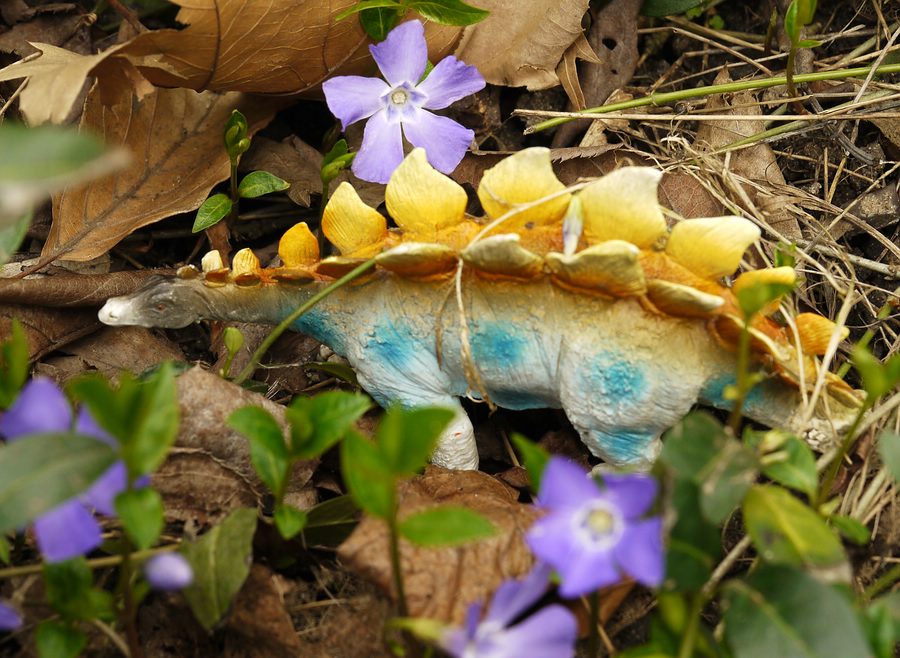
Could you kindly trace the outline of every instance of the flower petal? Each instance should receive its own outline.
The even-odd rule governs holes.
[[[124,463],[120,461],[115,463],[102,474],[81,497],[84,504],[95,509],[102,514],[109,516],[115,516],[114,502],[115,497],[127,488],[127,471]]]
[[[399,25],[389,32],[384,41],[376,45],[370,45],[369,49],[379,69],[392,88],[406,82],[415,85],[424,73],[428,56],[423,24],[417,20],[412,20]]]
[[[97,423],[86,407],[82,406],[78,411],[74,428],[76,432],[95,438],[104,443],[114,448],[118,447],[117,441]]]
[[[556,604],[545,607],[499,636],[496,643],[502,646],[502,651],[491,655],[497,658],[518,658],[525,656],[532,658],[569,658],[574,655],[578,629],[577,621],[572,612],[560,605]]]
[[[322,230],[330,242],[343,254],[350,254],[370,245],[380,242],[387,234],[387,225],[384,217],[361,200],[351,184],[345,181],[336,188],[323,211]]]
[[[391,175],[403,159],[401,124],[389,122],[386,112],[378,112],[369,119],[366,125],[362,143],[351,167],[354,174],[364,180],[380,183],[387,183]]]
[[[484,621],[493,622],[501,626],[507,625],[541,598],[548,588],[551,570],[550,565],[539,563],[523,580],[506,580],[495,592],[492,598]]]
[[[519,205],[534,202],[546,196],[565,190],[565,186],[556,178],[551,165],[549,148],[533,147],[521,151],[503,160],[485,172],[478,189],[478,196],[485,211],[491,219],[497,219]],[[529,223],[540,225],[554,224],[562,219],[571,198],[571,194],[564,194],[513,215],[501,228],[505,231],[524,226]]]
[[[666,246],[666,253],[673,259],[699,276],[711,279],[718,279],[733,273],[737,268],[746,249],[760,238],[760,230],[750,220],[735,216],[726,216],[683,220],[674,226]]]
[[[97,547],[102,541],[100,527],[94,518],[77,499],[73,499],[49,511],[37,519],[34,524],[34,531],[38,546],[45,560],[49,562],[57,562],[83,555]]]
[[[438,171],[449,174],[458,166],[471,144],[474,137],[474,132],[449,118],[416,108],[415,119],[402,122],[405,138],[414,146],[425,149],[428,161]]]
[[[22,624],[22,619],[17,611],[7,604],[0,602],[0,632],[12,631],[18,629]]]
[[[585,550],[573,553],[570,560],[559,571],[561,583],[559,589],[560,595],[564,598],[572,598],[590,593],[602,587],[618,583],[622,578],[614,563],[612,551],[594,550],[585,547]]]
[[[29,434],[64,431],[69,429],[72,419],[71,409],[65,396],[59,387],[50,379],[40,377],[33,379],[23,388],[18,397],[0,419],[0,434],[8,440],[13,440]]]
[[[604,497],[614,505],[626,520],[630,521],[638,518],[649,509],[655,500],[658,488],[656,480],[648,475],[636,473],[628,474],[607,474],[603,476],[602,481],[604,488]]]
[[[649,167],[622,167],[599,179],[582,190],[577,195],[580,200],[583,217],[583,232],[590,245],[610,240],[623,240],[647,250],[667,231],[667,226],[657,199],[657,187],[663,173]]]
[[[352,123],[370,117],[383,107],[381,97],[389,91],[390,87],[383,81],[377,78],[373,78],[357,76],[339,76],[325,81],[322,86],[328,108],[341,122],[344,130]]]
[[[562,507],[579,507],[588,501],[600,497],[600,490],[598,486],[587,474],[582,468],[573,462],[560,457],[551,457],[546,466],[542,478],[538,498],[540,506],[553,510]]]
[[[194,576],[192,568],[186,558],[180,554],[171,552],[154,555],[143,566],[144,575],[152,588],[163,591],[175,591],[180,590],[188,586],[193,582]]]
[[[662,518],[657,517],[631,524],[627,526],[619,542],[613,550],[616,562],[626,573],[639,582],[647,586],[654,587],[662,583],[665,573],[665,559],[662,535]]]
[[[475,66],[466,65],[455,57],[449,56],[440,61],[416,88],[428,96],[423,106],[433,110],[442,109],[462,98],[485,88],[485,81]]]
[[[385,202],[389,212],[399,227],[405,232],[421,240],[433,240],[439,230],[458,224],[463,221],[468,198],[464,189],[453,180],[435,170],[426,159],[426,151],[416,147],[395,170],[385,190]]]
[[[572,552],[578,550],[573,518],[573,512],[568,510],[557,510],[537,520],[526,534],[526,541],[537,559],[548,564],[555,569],[560,570],[570,559]]]

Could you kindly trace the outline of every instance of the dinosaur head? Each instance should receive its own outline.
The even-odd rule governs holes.
[[[197,280],[177,278],[154,277],[141,289],[130,295],[110,298],[99,311],[99,319],[104,323],[110,325],[134,325],[146,327],[171,328],[182,328],[205,317],[207,303],[202,293],[202,287]]]

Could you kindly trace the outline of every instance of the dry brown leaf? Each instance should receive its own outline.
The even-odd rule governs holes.
[[[57,307],[69,307],[100,306],[110,297],[126,295],[133,293],[147,283],[148,279],[156,276],[173,274],[174,270],[161,269],[157,270],[127,271],[111,273],[84,275],[57,275],[23,279],[9,278],[0,278],[0,302]]]
[[[193,520],[204,524],[218,521],[234,508],[260,505],[266,490],[252,467],[247,439],[227,425],[227,419],[237,408],[251,404],[269,411],[284,427],[284,408],[260,395],[225,380],[199,367],[195,367],[180,376],[177,383],[181,422],[175,447],[162,467],[153,476],[154,485],[163,496],[169,520]],[[315,502],[310,480],[318,460],[310,460],[297,463],[288,481],[287,493],[290,504],[307,509]]]
[[[286,608],[280,578],[265,566],[254,563],[246,580],[234,600],[224,630],[224,651],[220,654],[224,658],[270,658],[278,656],[302,656],[301,645],[296,633],[291,617]]]
[[[199,90],[232,91],[278,94],[293,94],[316,89],[331,74],[369,74],[375,68],[367,48],[369,42],[356,17],[336,22],[334,17],[356,0],[174,0],[182,7],[177,16],[178,21],[188,26],[182,30],[167,29],[148,32],[138,36],[128,46],[128,53],[142,58],[143,72],[155,85],[172,87],[177,86]],[[430,23],[425,26],[431,61],[440,59],[451,51],[459,36],[461,28]]]
[[[67,5],[63,11],[42,13],[16,25],[0,35],[0,51],[17,54],[23,58],[38,51],[30,42],[38,41],[66,48],[72,51],[89,55],[90,40],[89,29],[95,19],[91,14],[84,14],[74,5]]]
[[[2,304],[0,308],[0,341],[8,339],[11,335],[12,320],[18,320],[23,327],[28,345],[29,360],[34,361],[55,350],[94,331],[101,326],[94,309],[60,309]]]
[[[706,108],[711,113],[761,117],[758,121],[703,121],[698,129],[695,144],[700,150],[714,151],[741,139],[764,131],[766,127],[755,97],[752,92],[739,92],[727,95],[717,94],[709,97]],[[730,153],[729,170],[737,176],[761,183],[764,190],[783,189],[788,187],[773,150],[768,144],[759,143]],[[802,238],[802,234],[795,214],[790,211],[788,197],[765,194],[755,186],[744,184],[743,189],[747,196],[762,213],[770,226],[788,239]],[[732,82],[726,68],[714,80],[715,85]]]
[[[320,171],[323,158],[321,153],[295,136],[290,136],[280,142],[265,138],[258,138],[253,141],[251,148],[241,159],[241,171],[263,170],[273,174],[289,182],[291,186],[287,192],[289,198],[297,204],[309,208],[311,193],[320,194],[322,189]]]
[[[585,103],[585,95],[579,80],[577,64],[577,59],[600,65],[601,61],[591,47],[585,36],[581,34],[565,52],[556,70],[557,75],[574,109],[581,110],[587,107]]]
[[[280,102],[255,99],[238,94],[199,93],[186,89],[158,89],[141,100],[134,99],[131,89],[122,89],[116,103],[106,105],[98,88],[90,92],[80,129],[101,135],[109,146],[123,146],[132,152],[133,164],[123,171],[65,191],[53,200],[53,223],[41,256],[48,259],[63,256],[70,260],[88,260],[107,251],[134,230],[175,214],[196,209],[206,198],[212,187],[229,176],[229,160],[222,144],[222,130],[233,108],[240,109],[247,117],[251,134],[265,125],[279,108]]]
[[[465,28],[455,55],[467,64],[474,65],[489,83],[510,86],[525,86],[530,90],[544,89],[558,85],[559,81],[556,71],[565,52],[582,34],[582,19],[588,8],[589,0],[532,0],[526,3],[515,0],[480,0],[478,6],[491,12],[485,20]]]
[[[134,87],[140,97],[147,94],[153,89],[126,57],[116,56],[125,45],[117,45],[95,55],[82,55],[49,44],[36,42],[31,44],[43,53],[38,57],[25,61],[16,62],[0,71],[0,82],[27,77],[27,82],[19,98],[20,110],[30,124],[35,125],[50,121],[54,123],[62,123],[69,114],[88,76],[95,73],[102,74],[99,70],[102,66],[103,83],[101,87],[105,96],[123,93],[123,86]]]
[[[452,548],[421,548],[401,540],[401,561],[410,615],[427,617],[460,624],[470,603],[486,599],[504,580],[523,576],[533,566],[534,558],[524,541],[524,533],[538,514],[533,506],[518,503],[516,491],[492,477],[479,471],[451,471],[430,466],[425,473],[398,485],[399,517],[439,504],[462,505],[482,514],[496,526],[498,533],[489,539]],[[350,536],[338,549],[338,555],[347,566],[392,595],[391,576],[386,525],[381,520],[365,517]]]

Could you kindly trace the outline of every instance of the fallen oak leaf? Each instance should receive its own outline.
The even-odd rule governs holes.
[[[166,29],[143,33],[128,43],[127,52],[140,59],[141,70],[155,85],[167,87],[188,87],[196,90],[235,91],[274,94],[296,94],[318,89],[320,83],[333,74],[369,74],[375,69],[367,47],[369,40],[357,19],[336,21],[334,17],[353,4],[354,0],[206,0],[172,0],[181,8],[175,20],[188,26],[182,30]],[[461,32],[461,28],[430,23],[425,27],[430,59],[435,62],[451,52]]]
[[[233,108],[240,109],[248,119],[250,136],[268,123],[285,101],[263,101],[234,93],[220,95],[209,92],[201,94],[188,89],[158,89],[142,99],[136,99],[130,89],[121,88],[115,103],[104,103],[101,87],[96,87],[89,93],[80,129],[101,135],[109,145],[122,146],[133,152],[133,164],[115,176],[102,178],[83,186],[68,189],[54,198],[51,230],[42,252],[44,264],[63,255],[70,260],[88,260],[106,252],[123,238],[139,228],[173,215],[198,208],[214,185],[228,177],[230,169],[228,156],[222,144],[222,131]]]
[[[88,76],[94,74],[102,77],[101,86],[106,97],[115,94],[122,85],[134,86],[139,99],[152,91],[152,86],[138,71],[128,58],[119,56],[126,44],[120,44],[93,55],[82,55],[45,43],[34,42],[30,44],[41,52],[40,56],[25,59],[0,70],[0,81],[28,78],[19,98],[19,108],[31,126],[47,122],[60,123],[66,119]]]
[[[164,269],[155,270],[127,271],[89,275],[59,275],[20,279],[14,278],[0,278],[0,303],[9,303],[55,307],[71,307],[100,306],[111,297],[131,294],[144,286],[151,277],[174,274],[174,270]]]

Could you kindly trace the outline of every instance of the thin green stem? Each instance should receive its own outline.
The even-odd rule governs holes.
[[[883,591],[893,586],[896,582],[900,581],[900,564],[896,564],[863,591],[863,596],[866,601],[870,601]]]
[[[698,635],[700,620],[700,615],[706,598],[699,591],[693,595],[687,623],[679,649],[677,658],[693,658]]]
[[[270,332],[257,349],[248,363],[234,381],[235,384],[240,384],[250,377],[255,370],[261,358],[279,336],[285,331],[300,317],[333,292],[373,269],[375,265],[375,260],[371,259],[363,263],[347,274],[332,283],[300,306],[283,320]]]
[[[402,573],[399,543],[399,532],[395,509],[392,513],[391,517],[388,521],[389,530],[390,554],[393,584],[397,595],[398,607],[398,614],[402,617],[408,617],[409,615],[404,583]]]
[[[599,616],[600,610],[599,591],[594,591],[588,596],[589,604],[589,625],[588,648],[587,655],[591,658],[597,658],[599,655],[600,639],[599,634]]]
[[[129,651],[129,658],[144,658],[144,654],[137,629],[136,619],[137,611],[132,584],[134,563],[132,555],[130,542],[128,542],[121,565],[119,575],[119,582],[117,588],[123,600],[123,605],[120,616],[120,620],[124,627]]]
[[[743,407],[750,388],[749,363],[750,346],[749,319],[742,325],[739,341],[737,359],[736,388],[737,392],[729,418],[729,426],[734,436],[738,436]]]
[[[643,97],[602,106],[585,109],[581,113],[602,114],[652,105],[664,105],[683,100],[708,96],[718,94],[768,88],[787,84],[787,76],[775,76],[770,78],[746,80],[677,91],[656,93]],[[794,75],[793,80],[795,84],[860,77],[865,77],[872,71],[872,67],[856,67],[851,68]],[[541,122],[526,130],[526,133],[538,132],[575,120],[572,118],[561,117]],[[878,67],[875,71],[880,74],[900,72],[900,64],[886,64]]]
[[[844,439],[841,443],[834,457],[828,466],[822,481],[813,507],[817,508],[826,502],[837,477],[841,464],[855,442],[858,430],[865,414],[873,405],[875,400],[868,396],[860,408]]]
[[[0,580],[43,573],[43,563],[0,569]],[[96,569],[117,566],[123,563],[123,556],[118,555],[101,558],[90,559],[86,561],[87,565],[92,569]],[[157,554],[174,550],[179,546],[174,544],[130,553],[134,562],[142,562],[152,556]]]

